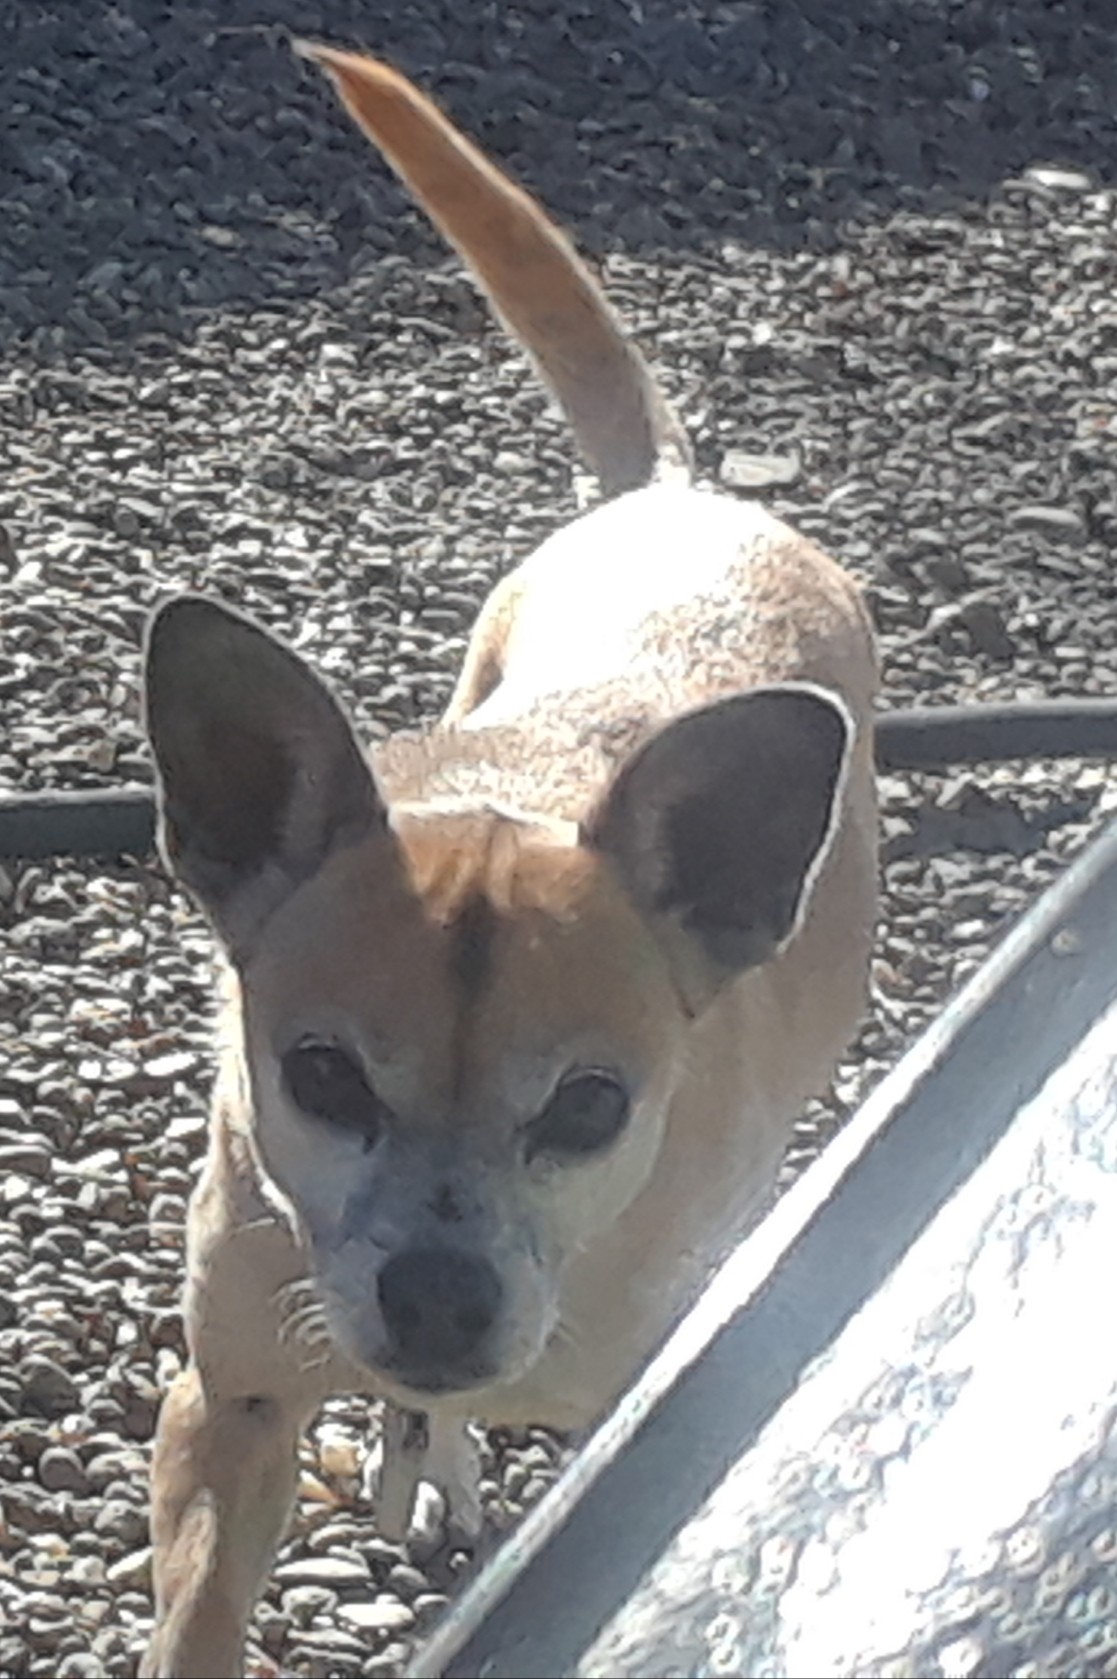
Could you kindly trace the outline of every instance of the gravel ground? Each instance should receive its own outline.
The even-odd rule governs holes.
[[[772,505],[845,559],[867,584],[883,636],[889,702],[1114,691],[1117,596],[1108,554],[1117,532],[1117,68],[1109,0],[756,0],[572,0],[271,3],[27,0],[0,11],[0,460],[0,785],[91,787],[150,777],[137,725],[138,644],[147,609],[168,590],[199,586],[251,608],[329,674],[369,735],[429,716],[444,700],[474,612],[493,580],[572,510],[574,463],[566,439],[518,357],[489,325],[468,284],[305,69],[287,55],[277,25],[374,46],[420,78],[577,231],[685,413],[705,476],[744,491],[761,480]],[[177,1312],[183,1210],[203,1137],[211,950],[200,920],[152,867],[8,864],[0,881],[0,1671],[16,1675],[129,1673],[148,1624],[145,1457],[159,1396],[181,1363]],[[795,1172],[1116,802],[1104,768],[1072,762],[886,781],[888,863],[874,1015],[835,1089],[804,1118],[788,1166]],[[469,1562],[439,1546],[436,1508],[409,1554],[377,1540],[363,1490],[376,1415],[351,1401],[333,1406],[308,1444],[300,1515],[256,1620],[253,1673],[394,1674]],[[536,1431],[490,1441],[488,1497],[497,1529],[553,1477],[561,1448]]]

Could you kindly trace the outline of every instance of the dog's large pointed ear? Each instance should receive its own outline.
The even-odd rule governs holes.
[[[334,849],[359,839],[375,824],[386,824],[386,809],[348,723],[332,696],[295,654],[241,615],[202,597],[180,597],[163,606],[153,618],[148,635],[146,663],[146,727],[159,772],[160,843],[169,868],[196,895],[231,949],[240,950],[271,911],[301,882],[312,876]]]
[[[737,695],[676,719],[636,750],[618,771],[595,814],[583,825],[583,840],[609,858],[634,903],[665,938],[669,951],[684,958],[686,995],[698,1007],[727,979],[774,957],[800,927],[817,877],[832,844],[853,736],[852,718],[839,698],[809,684],[786,684]]]

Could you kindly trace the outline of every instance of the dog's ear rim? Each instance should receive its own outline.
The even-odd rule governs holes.
[[[789,679],[738,692],[676,715],[636,747],[619,766],[601,798],[580,825],[580,843],[606,860],[637,909],[657,933],[680,977],[691,1013],[699,1013],[726,983],[780,955],[800,932],[839,831],[858,731],[853,711],[839,693],[816,682]],[[794,697],[811,703],[841,730],[829,780],[819,806],[823,816],[820,831],[804,868],[798,876],[792,913],[781,918],[776,936],[758,938],[755,950],[724,949],[724,942],[706,939],[675,906],[663,904],[659,871],[649,865],[653,846],[648,837],[656,822],[656,760],[686,736],[684,731],[703,730],[703,719],[724,719],[738,714],[747,721],[757,703]],[[651,782],[642,800],[640,782]],[[636,831],[643,816],[645,833]]]
[[[161,601],[149,616],[144,635],[142,725],[155,767],[158,849],[170,874],[195,897],[231,955],[243,953],[273,908],[321,867],[328,855],[344,844],[355,843],[374,826],[388,832],[388,812],[371,768],[343,708],[326,683],[283,640],[244,611],[201,593],[183,592]],[[288,687],[288,702],[301,693],[323,745],[330,749],[323,779],[344,783],[330,788],[337,809],[325,813],[318,838],[285,849],[277,832],[275,853],[238,858],[221,855],[221,845],[207,849],[205,831],[192,842],[188,836],[189,817],[172,767],[173,706],[183,700],[182,662],[193,645],[212,659],[214,636],[241,642],[245,658],[261,660],[262,673]],[[315,781],[292,756],[288,765],[288,814]],[[278,823],[284,814],[277,799],[274,817]]]

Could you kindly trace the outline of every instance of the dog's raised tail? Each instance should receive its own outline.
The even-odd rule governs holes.
[[[636,488],[668,474],[689,474],[689,452],[683,434],[638,350],[627,340],[604,295],[568,240],[530,197],[503,174],[404,76],[371,57],[297,40],[294,50],[320,64],[331,76],[349,113],[375,142],[436,225],[469,265],[507,327],[525,346],[566,412],[581,451],[609,494]]]

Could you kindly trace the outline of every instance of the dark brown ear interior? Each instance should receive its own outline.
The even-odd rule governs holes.
[[[259,627],[225,607],[199,597],[182,597],[162,607],[151,622],[146,659],[146,725],[159,773],[162,846],[170,868],[197,895],[223,933],[234,942],[250,919],[256,923],[299,883],[313,874],[336,846],[352,842],[386,815],[371,773],[335,700],[299,658]]]
[[[769,960],[794,933],[805,911],[814,878],[831,842],[844,770],[852,740],[852,723],[843,704],[820,688],[791,684],[739,694],[670,723],[623,764],[595,814],[584,826],[584,839],[611,859],[636,905],[650,918],[666,918],[697,943],[722,978]]]

